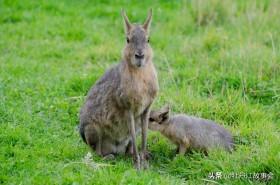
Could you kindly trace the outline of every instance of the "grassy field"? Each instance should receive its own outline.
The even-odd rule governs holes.
[[[280,4],[279,0],[235,1],[220,1],[216,0],[204,1],[155,1],[151,4],[145,0],[140,2],[122,1],[57,1],[0,0],[0,184],[144,184],[279,184],[280,178],[280,24]],[[219,151],[213,151],[207,156],[197,153],[180,156],[175,155],[175,147],[158,133],[150,132],[148,139],[149,149],[153,155],[149,170],[138,172],[134,170],[130,159],[120,155],[116,160],[106,161],[92,153],[92,157],[87,153],[91,150],[82,142],[77,131],[79,110],[89,89],[108,68],[119,61],[125,41],[122,19],[120,15],[121,8],[125,8],[132,22],[144,22],[149,7],[153,7],[154,15],[151,31],[151,44],[154,50],[154,62],[158,72],[160,85],[160,92],[153,106],[157,108],[169,103],[173,112],[182,112],[214,120],[229,129],[234,134],[238,149],[231,154]],[[254,178],[233,178],[212,179],[207,176],[212,172],[220,172],[224,175],[234,173],[273,173],[271,181]]]

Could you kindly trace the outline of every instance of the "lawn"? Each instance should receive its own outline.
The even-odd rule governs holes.
[[[0,184],[129,184],[279,184],[280,178],[280,6],[279,0],[252,0],[220,1],[216,0],[156,1],[97,1],[51,0],[47,1],[9,0],[0,0]],[[154,50],[154,63],[157,69],[160,86],[160,91],[152,108],[159,108],[166,104],[170,105],[173,112],[181,112],[213,120],[225,126],[235,136],[236,150],[231,154],[220,151],[213,151],[207,156],[197,153],[180,156],[175,155],[175,146],[158,133],[149,132],[148,146],[152,156],[148,170],[138,172],[134,169],[130,158],[119,156],[114,160],[102,160],[84,144],[77,131],[80,109],[90,88],[105,71],[120,60],[122,49],[126,43],[120,10],[124,8],[132,22],[143,22],[151,6],[154,14],[151,30],[151,44]],[[209,178],[209,174],[222,172],[222,179]],[[272,175],[272,179],[263,179],[260,173]],[[224,177],[231,174],[235,176]]]

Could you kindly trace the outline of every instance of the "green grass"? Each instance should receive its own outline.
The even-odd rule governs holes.
[[[280,4],[278,0],[236,1],[220,1],[216,0],[204,1],[155,1],[151,4],[145,0],[140,2],[120,1],[54,1],[0,0],[0,178],[0,184],[159,184],[278,184],[280,180],[280,25]],[[154,60],[160,80],[160,92],[154,104],[154,108],[158,108],[169,102],[174,112],[182,112],[214,120],[222,124],[232,132],[237,142],[237,150],[231,154],[213,150],[207,157],[197,153],[184,156],[175,156],[173,145],[157,133],[150,132],[148,140],[149,149],[153,155],[149,170],[138,172],[134,170],[130,159],[120,156],[114,161],[104,161],[93,153],[92,159],[84,160],[90,150],[81,140],[76,129],[78,122],[78,112],[85,99],[86,92],[104,72],[108,68],[119,61],[125,38],[120,11],[122,7],[126,9],[128,15],[133,22],[144,22],[149,6],[154,9],[151,37],[151,44],[154,50]],[[253,179],[239,178],[212,180],[207,177],[210,172],[237,173],[274,173],[273,179],[269,182]]]

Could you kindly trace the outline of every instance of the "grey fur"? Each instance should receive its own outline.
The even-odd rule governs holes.
[[[165,107],[158,111],[151,111],[150,115],[149,124],[149,129],[162,132],[161,133],[165,136],[178,146],[178,150],[180,154],[184,154],[188,149],[190,150],[192,149],[206,152],[213,148],[222,148],[230,152],[232,151],[234,146],[232,136],[226,129],[212,121],[183,114],[178,114],[173,116],[169,116],[169,107]]]
[[[121,154],[128,153],[133,154],[137,169],[140,169],[140,162],[145,163],[146,143],[148,124],[148,117],[151,105],[156,96],[158,89],[158,84],[156,71],[152,62],[152,50],[148,42],[148,31],[149,27],[143,27],[142,25],[130,24],[128,19],[124,12],[122,12],[125,22],[125,26],[127,39],[127,43],[123,51],[122,62],[107,71],[96,83],[89,92],[85,103],[80,112],[80,133],[85,142],[99,155],[104,156],[114,154]],[[136,145],[136,134],[142,129],[142,149],[140,157]],[[148,20],[151,21],[151,11]],[[150,23],[145,22],[145,25]]]

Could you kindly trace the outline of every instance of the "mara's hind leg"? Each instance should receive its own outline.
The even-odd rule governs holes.
[[[77,128],[79,128],[79,132],[82,139],[86,144],[85,134],[84,127],[85,127],[84,124],[80,123],[79,127]]]
[[[88,124],[84,129],[84,133],[86,142],[92,149],[96,151],[97,155],[98,155],[102,156],[102,149],[101,151],[102,145],[102,134],[100,130],[99,126],[91,124]]]
[[[102,154],[104,157],[104,159],[114,159],[115,156],[113,155],[116,154],[117,147],[115,143],[115,142],[110,139],[103,138],[102,145]]]
[[[129,136],[128,138],[126,138],[121,141],[114,142],[116,143],[116,149],[115,153],[118,154],[125,155],[123,154],[132,156],[133,154],[131,139]]]

